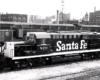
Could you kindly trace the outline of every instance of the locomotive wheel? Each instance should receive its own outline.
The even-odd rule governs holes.
[[[32,62],[33,66],[36,67],[40,65],[40,59],[36,58],[38,59],[33,59]]]
[[[3,71],[4,70],[4,66],[2,65],[0,65],[0,71]]]
[[[28,63],[28,67],[32,68],[33,66],[33,65],[32,61],[29,61]]]
[[[96,59],[99,58],[100,55],[97,51],[94,55],[95,60]]]
[[[16,70],[17,69],[20,69],[21,67],[21,65],[19,63],[15,65]]]
[[[87,54],[87,58],[85,59],[93,59],[94,57],[94,55],[91,55]]]
[[[45,65],[46,64],[46,60],[43,58],[41,58],[40,61],[40,65]]]
[[[91,59],[94,59],[94,55],[91,55]]]
[[[29,64],[35,67],[37,66],[41,66],[46,64],[46,59],[44,58],[36,58],[38,59],[33,59],[31,63]]]
[[[31,69],[33,65],[30,61],[29,66]]]
[[[80,54],[81,58],[81,60],[85,59],[85,54]]]
[[[10,67],[11,71],[12,70],[20,69],[21,67],[20,63],[16,63],[16,64],[13,62]]]
[[[86,55],[86,59],[92,59],[93,56],[88,54]]]
[[[51,63],[52,61],[50,57],[48,58],[46,58],[46,65],[52,64]]]
[[[81,59],[91,59],[91,55],[87,54],[81,54]]]

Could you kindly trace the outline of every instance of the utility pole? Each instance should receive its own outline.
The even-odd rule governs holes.
[[[57,10],[57,14],[56,23],[59,24],[59,10]]]
[[[62,0],[61,5],[62,3],[61,7],[62,17],[62,21],[64,21],[64,0]]]
[[[63,23],[65,20],[65,15],[64,17],[65,10],[64,9],[65,5],[64,4],[64,0],[61,0],[61,4],[60,17],[60,21]]]

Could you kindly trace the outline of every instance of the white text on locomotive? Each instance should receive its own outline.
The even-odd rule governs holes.
[[[79,49],[79,44],[74,42],[74,40],[72,43],[68,43],[66,44],[61,42],[63,41],[57,41],[56,45],[57,45],[56,51],[60,51],[69,50],[75,50]],[[81,40],[80,45],[80,49],[86,49],[87,47],[87,42],[86,44],[85,40]]]

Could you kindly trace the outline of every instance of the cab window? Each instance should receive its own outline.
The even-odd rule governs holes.
[[[36,43],[36,41],[35,37],[30,36],[29,38],[28,36],[26,40],[29,41],[34,41],[32,42]]]
[[[37,39],[37,44],[50,44],[50,39]]]

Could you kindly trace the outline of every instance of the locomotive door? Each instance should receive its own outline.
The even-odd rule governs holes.
[[[36,41],[37,45],[37,53],[41,54],[44,53],[48,53],[50,49],[50,39],[49,39],[43,38],[45,39],[37,39],[37,43]]]

